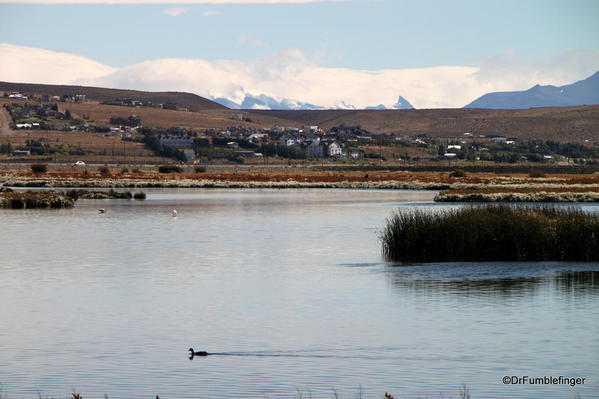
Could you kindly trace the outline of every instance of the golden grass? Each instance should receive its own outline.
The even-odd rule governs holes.
[[[140,117],[144,126],[151,127],[183,127],[193,129],[224,129],[232,125],[241,125],[253,127],[262,127],[269,128],[276,125],[283,126],[299,126],[298,123],[266,115],[258,115],[242,112],[250,117],[253,122],[247,122],[230,119],[232,115],[240,112],[233,110],[207,110],[199,112],[189,112],[159,109],[148,107],[131,107],[86,103],[59,103],[59,108],[63,111],[67,109],[76,117],[88,116],[91,123],[104,125],[108,125],[110,117],[127,117],[134,114]]]
[[[143,143],[124,141],[119,137],[113,136],[109,136],[105,133],[94,133],[75,131],[58,131],[36,130],[30,130],[26,131],[18,131],[10,137],[11,144],[15,147],[25,145],[28,140],[41,140],[50,145],[57,145],[64,144],[70,146],[79,147],[85,151],[93,152],[99,155],[105,154],[110,155],[121,156],[125,155],[133,157],[152,157],[153,153],[144,147]],[[1,142],[7,138],[0,138]]]

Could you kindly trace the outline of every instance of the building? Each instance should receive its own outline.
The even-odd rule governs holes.
[[[360,149],[351,148],[353,149],[347,149],[347,157],[351,159],[360,159],[364,157],[364,151]]]
[[[194,159],[195,157],[195,152],[193,149],[185,148],[187,149],[182,149],[182,153],[183,152],[186,159],[189,160]]]
[[[318,126],[310,125],[307,125],[303,126],[303,133],[307,134],[311,134],[316,133],[319,131],[319,127]]]
[[[288,147],[296,145],[298,145],[301,143],[301,139],[299,134],[285,134],[279,138],[279,142],[280,144]]]
[[[194,139],[189,137],[171,137],[161,136],[159,140],[162,146],[178,148],[192,148],[194,145]]]
[[[335,141],[328,143],[326,152],[328,157],[342,158],[343,154],[343,149],[341,145]]]

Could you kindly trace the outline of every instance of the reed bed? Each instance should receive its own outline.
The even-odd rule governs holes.
[[[384,257],[391,261],[415,261],[420,262],[443,261],[599,261],[599,215],[586,213],[575,207],[539,206],[517,206],[485,204],[465,207],[434,213],[412,209],[400,210],[389,218],[386,226],[379,236]]]

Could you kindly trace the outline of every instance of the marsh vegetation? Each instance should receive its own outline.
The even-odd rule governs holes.
[[[580,208],[549,206],[476,205],[437,212],[433,212],[416,209],[402,209],[390,217],[385,228],[380,234],[384,256],[390,261],[538,261],[542,260],[565,261],[599,261],[599,215],[585,213]]]

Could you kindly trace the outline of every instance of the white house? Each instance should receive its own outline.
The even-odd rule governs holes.
[[[327,146],[327,155],[330,157],[342,157],[343,153],[343,150],[340,144],[334,141]]]
[[[280,137],[279,142],[282,145],[284,145],[288,147],[300,144],[301,143],[301,139],[299,135],[295,134],[287,134]]]

